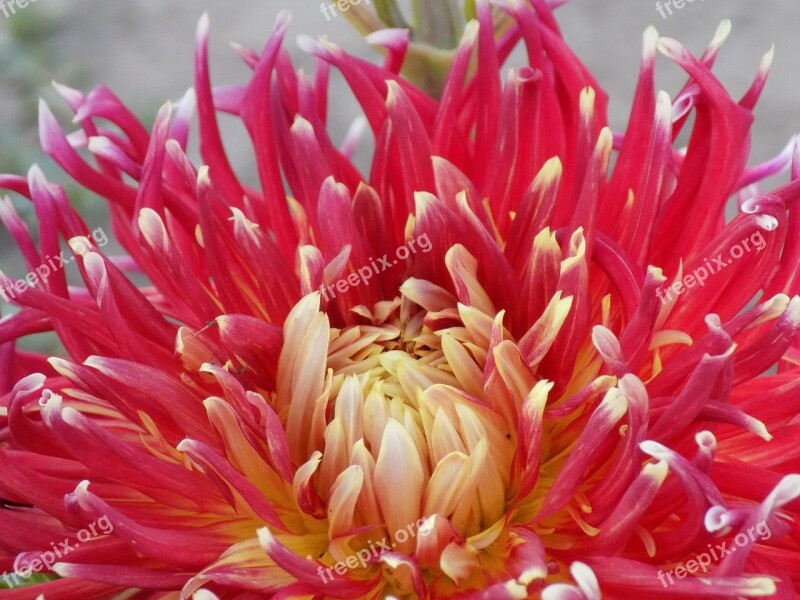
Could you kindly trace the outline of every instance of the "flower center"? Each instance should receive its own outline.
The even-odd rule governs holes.
[[[331,416],[325,427],[316,490],[324,504],[328,506],[332,528],[343,527],[342,531],[331,531],[332,536],[363,527],[376,527],[405,554],[415,553],[416,542],[406,532],[422,519],[436,516],[448,521],[457,535],[465,539],[498,524],[504,517],[512,461],[516,447],[516,432],[509,431],[504,419],[483,400],[483,372],[488,350],[488,338],[465,327],[455,307],[450,315],[433,314],[412,304],[406,299],[397,299],[382,318],[372,318],[376,324],[331,330],[328,352],[327,397]]]

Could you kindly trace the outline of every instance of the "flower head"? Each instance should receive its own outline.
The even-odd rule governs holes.
[[[3,566],[46,571],[59,577],[34,588],[48,597],[249,598],[487,598],[792,597],[799,588],[797,525],[800,480],[796,442],[800,358],[798,281],[800,160],[794,145],[768,163],[747,168],[751,114],[769,72],[769,54],[744,98],[734,101],[710,71],[728,29],[727,23],[700,59],[650,29],[645,33],[640,80],[626,132],[614,133],[606,122],[606,96],[564,41],[547,2],[498,2],[508,24],[500,29],[487,1],[480,1],[454,53],[438,100],[399,75],[410,40],[396,28],[371,34],[387,51],[382,67],[351,56],[329,41],[300,40],[319,59],[313,78],[295,70],[282,44],[289,18],[282,14],[262,53],[237,48],[253,73],[247,85],[211,87],[206,17],[198,28],[194,88],[177,105],[165,104],[149,132],[107,87],[85,94],[58,86],[80,128],[66,135],[45,103],[39,109],[42,147],[70,177],[108,201],[114,233],[127,254],[107,257],[60,187],[33,167],[27,177],[0,176],[0,185],[31,200],[39,221],[38,246],[9,201],[0,202],[0,215],[38,279],[22,287],[2,275],[2,288],[21,309],[0,321],[0,482]],[[338,148],[327,134],[329,69],[342,72],[365,117]],[[252,141],[259,184],[244,184],[227,158],[218,123],[220,112],[240,119]],[[689,81],[674,99],[654,88],[654,63],[659,50],[687,71]],[[66,354],[49,358],[15,348],[15,340],[47,330],[57,333]],[[367,176],[350,161],[361,129],[371,132],[375,147]],[[84,286],[71,286],[58,264],[59,238],[68,242]],[[103,518],[109,534],[44,557]],[[792,183],[765,195],[757,182],[792,165]],[[520,44],[529,63],[500,77],[501,66]],[[187,150],[196,112],[200,160]],[[690,144],[676,149],[674,140],[691,124]],[[725,206],[734,195],[738,214],[726,223]],[[0,595],[29,597],[29,588]]]

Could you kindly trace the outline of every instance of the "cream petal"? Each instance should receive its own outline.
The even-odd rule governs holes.
[[[382,439],[390,416],[389,404],[383,392],[383,386],[380,381],[370,391],[366,399],[364,409],[364,426],[365,440],[373,455],[376,459],[382,443]]]
[[[331,495],[328,505],[329,539],[333,539],[341,536],[355,528],[354,517],[355,507],[363,486],[365,475],[363,470],[358,465],[352,465],[339,474],[331,490]]]
[[[401,424],[391,418],[387,423],[375,469],[375,485],[377,498],[388,530],[391,536],[419,520],[424,481],[424,473],[419,454],[410,435]],[[412,554],[414,546],[413,539],[397,544],[397,551]]]
[[[343,427],[346,447],[352,448],[356,441],[363,438],[363,416],[364,397],[359,379],[355,376],[347,376],[336,399],[334,415],[336,419],[341,421]]]
[[[364,474],[364,479],[356,511],[357,524],[360,526],[381,524],[383,522],[375,491],[374,482],[375,460],[366,447],[363,440],[359,440],[354,446],[351,453],[351,464],[359,466],[362,470]]]
[[[450,454],[455,453],[467,454],[467,449],[456,428],[444,410],[436,411],[430,435],[433,462],[437,464]]]
[[[334,483],[339,474],[347,467],[350,457],[350,449],[346,442],[344,427],[340,419],[334,419],[325,430],[325,448],[320,469],[319,490],[322,497],[327,498],[332,491]]]

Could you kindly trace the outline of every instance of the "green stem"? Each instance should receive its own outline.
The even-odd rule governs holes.
[[[453,48],[457,45],[460,34],[465,24],[463,14],[459,9],[455,0],[412,0],[412,11],[414,26],[414,40],[438,48]]]
[[[448,72],[453,59],[453,51],[434,48],[430,46],[411,43],[402,71],[403,76],[434,98],[440,97],[445,81]]]
[[[349,10],[343,13],[360,34],[365,36],[375,31],[385,28],[385,24],[367,8],[363,5],[351,5]]]
[[[395,0],[373,0],[378,17],[388,26],[394,28],[409,28],[409,25],[403,15]]]
[[[440,96],[455,51],[468,21],[476,18],[476,0],[410,0],[411,12],[411,25],[398,5],[398,0],[371,0],[370,4],[363,2],[357,4],[351,3],[349,10],[343,13],[363,36],[388,27],[411,30],[411,42],[402,73],[407,79],[434,97]],[[511,18],[500,10],[495,13],[494,34],[499,38],[511,24]]]

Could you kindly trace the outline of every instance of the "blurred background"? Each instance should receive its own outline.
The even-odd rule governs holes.
[[[106,224],[101,202],[72,186],[39,151],[36,123],[37,98],[45,98],[69,131],[69,116],[49,83],[54,80],[85,91],[104,83],[119,95],[148,126],[165,100],[178,100],[192,83],[194,29],[202,12],[209,11],[212,25],[212,76],[216,84],[243,82],[249,73],[228,45],[231,40],[260,50],[279,11],[289,9],[294,15],[287,43],[298,65],[311,69],[313,62],[297,48],[296,37],[300,32],[316,37],[324,34],[349,51],[378,59],[341,15],[331,18],[322,12],[319,0],[168,0],[137,0],[133,2],[110,2],[106,0],[31,0],[30,6],[0,17],[0,172],[25,173],[31,164],[40,163],[48,175],[64,185],[92,228]],[[751,162],[758,162],[777,154],[800,128],[800,3],[796,0],[686,0],[682,9],[658,9],[656,0],[572,0],[557,11],[566,38],[611,97],[611,120],[614,130],[624,129],[638,72],[642,31],[653,23],[661,34],[680,39],[693,53],[702,53],[722,19],[730,18],[734,29],[722,52],[715,71],[734,96],[739,97],[750,84],[763,54],[775,43],[776,56],[770,81],[757,110]],[[334,141],[340,142],[357,112],[343,83],[335,78],[330,100]],[[226,131],[231,159],[246,180],[252,179],[252,159],[248,144],[236,142],[237,131]],[[5,230],[0,229],[0,269],[14,277],[24,276],[24,269]],[[681,72],[662,56],[658,69],[658,86],[674,95],[685,81]],[[10,307],[2,305],[0,315],[6,314]]]

